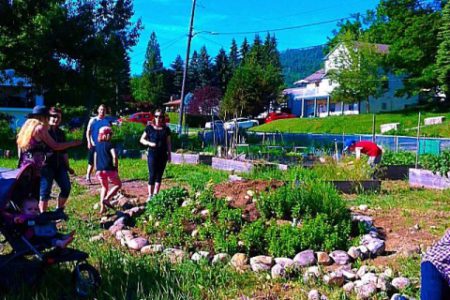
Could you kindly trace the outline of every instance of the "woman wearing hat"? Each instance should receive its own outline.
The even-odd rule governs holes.
[[[65,205],[70,193],[71,187],[70,177],[68,173],[74,174],[74,170],[70,168],[68,156],[67,152],[65,150],[61,151],[55,151],[53,150],[47,158],[46,163],[41,171],[40,190],[40,196],[39,207],[41,212],[47,211],[49,198],[54,180],[60,189],[57,204],[57,209],[64,209]],[[51,107],[49,113],[50,113],[49,124],[49,134],[57,143],[66,142],[65,133],[59,127],[62,120],[62,113],[61,108]]]
[[[28,119],[21,128],[17,136],[17,142],[19,157],[19,168],[25,164],[32,163],[35,170],[35,177],[40,180],[41,170],[46,160],[48,148],[57,151],[63,150],[80,145],[81,145],[81,141],[64,142],[60,143],[56,142],[50,135],[48,131],[49,111],[47,107],[42,105],[34,106],[32,113],[28,115]],[[36,189],[39,189],[39,183],[37,185]]]

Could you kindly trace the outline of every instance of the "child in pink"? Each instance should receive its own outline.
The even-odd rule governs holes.
[[[111,142],[112,130],[109,126],[100,127],[98,141],[96,145],[96,152],[94,156],[94,160],[97,172],[96,175],[101,184],[100,205],[100,213],[102,214],[106,211],[105,206],[109,208],[113,208],[110,202],[112,198],[120,189],[122,184],[118,172],[118,159],[116,151],[113,144]],[[112,187],[108,186],[111,182]]]

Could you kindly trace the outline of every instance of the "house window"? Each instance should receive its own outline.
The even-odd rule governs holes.
[[[382,110],[387,110],[387,103],[383,102],[382,105]]]
[[[389,80],[383,80],[382,83],[382,88],[384,92],[385,90],[385,92],[389,90]]]
[[[320,83],[321,82],[315,82],[316,87],[319,87]]]

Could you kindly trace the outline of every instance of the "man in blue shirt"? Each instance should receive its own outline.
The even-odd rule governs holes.
[[[100,128],[104,126],[110,126],[109,121],[105,118],[107,109],[105,105],[101,104],[97,110],[97,116],[91,118],[88,124],[86,132],[87,146],[89,151],[88,158],[88,165],[86,175],[86,181],[91,182],[91,175],[93,170],[94,162],[95,146],[98,141],[98,137]]]

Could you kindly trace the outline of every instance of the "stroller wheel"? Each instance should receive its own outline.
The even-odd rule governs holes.
[[[97,270],[91,265],[87,263],[80,263],[82,264],[77,264],[73,272],[73,277],[75,288],[75,292],[77,296],[84,298],[90,297],[94,295],[100,285],[100,276]]]

